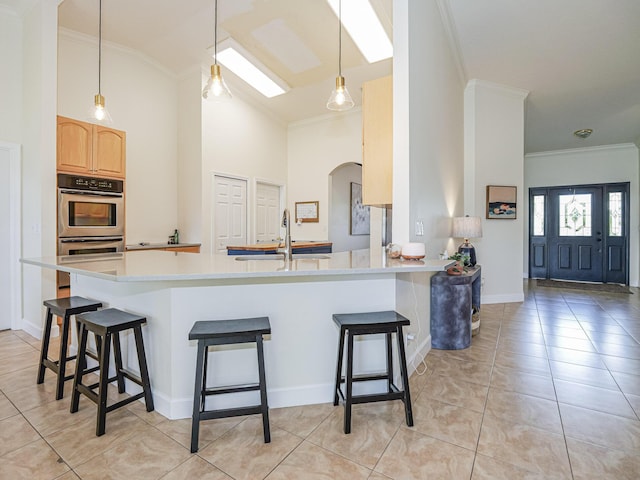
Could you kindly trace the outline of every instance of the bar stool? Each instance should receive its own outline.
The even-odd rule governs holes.
[[[46,367],[50,369],[56,374],[56,400],[62,399],[64,392],[64,382],[73,378],[73,375],[66,375],[66,363],[76,358],[76,356],[67,356],[70,324],[70,316],[87,312],[95,311],[102,307],[102,303],[77,296],[47,300],[42,303],[47,307],[42,340],[39,365],[37,379],[37,384],[42,384],[44,381]],[[59,359],[54,361],[49,358],[48,355],[52,324],[54,315],[62,318]]]
[[[255,414],[262,414],[264,443],[271,443],[270,435],[263,346],[263,336],[272,333],[268,316],[255,318],[195,322],[189,334],[189,340],[198,340],[194,392],[191,444],[191,453],[198,452],[199,430],[200,421],[212,419]],[[246,343],[256,343],[257,351],[259,380],[258,384],[230,387],[223,386],[211,388],[207,388],[207,377],[208,351],[210,346]],[[233,408],[205,410],[205,401],[207,396],[249,391],[260,391],[261,402],[257,405]]]
[[[413,419],[402,327],[411,323],[408,319],[394,311],[341,314],[333,314],[333,320],[340,328],[340,333],[334,395],[334,405],[338,405],[340,396],[344,402],[345,409],[344,422],[344,431],[347,435],[351,430],[351,415],[352,405],[356,404],[399,399],[404,402],[406,422],[408,426],[413,426]],[[354,336],[359,335],[378,334],[385,333],[386,361],[386,371],[382,374],[353,376],[353,364]],[[353,382],[368,381],[387,380],[387,393],[353,395]],[[403,391],[399,390],[393,382],[392,333],[396,332],[399,362],[403,384]],[[342,377],[342,369],[345,334],[347,338],[347,354],[346,377]],[[341,390],[341,383],[345,383],[346,393]]]
[[[105,434],[106,417],[107,413],[144,397],[147,412],[152,412],[154,408],[144,347],[141,327],[146,321],[145,317],[129,313],[113,308],[92,312],[76,316],[79,328],[79,345],[73,387],[70,412],[74,413],[78,411],[80,395],[81,393],[98,405],[97,416],[96,437]],[[123,331],[133,329],[140,372],[140,377],[123,368],[119,333]],[[98,350],[99,382],[92,384],[83,384],[83,376],[96,369],[87,368],[87,340],[89,331],[94,333]],[[142,387],[143,391],[107,406],[107,391],[109,383],[117,381],[119,394],[125,392],[124,377]],[[116,375],[109,378],[110,344],[113,344]]]

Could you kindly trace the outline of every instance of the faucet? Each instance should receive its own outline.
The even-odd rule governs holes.
[[[285,245],[283,251],[278,247],[278,253],[284,253],[284,259],[290,261],[294,258],[292,256],[291,235],[290,230],[291,224],[289,210],[285,207],[282,218],[281,226],[286,228],[285,241]]]

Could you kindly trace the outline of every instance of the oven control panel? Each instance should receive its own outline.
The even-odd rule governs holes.
[[[64,174],[58,174],[58,188],[66,188],[70,189],[118,193],[123,193],[123,181],[119,180],[100,178],[79,176]]]

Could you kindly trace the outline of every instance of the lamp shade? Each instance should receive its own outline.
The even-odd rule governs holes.
[[[463,217],[453,217],[453,238],[482,238],[482,225],[480,217],[474,217],[467,216]]]

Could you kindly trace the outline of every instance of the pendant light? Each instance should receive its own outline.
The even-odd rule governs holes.
[[[211,67],[211,74],[207,83],[202,92],[202,96],[205,100],[214,101],[222,101],[231,99],[232,95],[221,75],[221,71],[220,66],[217,62],[217,34],[218,12],[218,1],[215,0],[214,11],[214,63]]]
[[[342,34],[341,7],[341,0],[340,0],[338,9],[339,27],[339,48],[338,75],[336,78],[336,87],[332,92],[326,105],[329,110],[338,111],[345,111],[350,109],[355,105],[346,87],[344,78],[341,72],[341,52],[342,48],[341,44]]]
[[[101,93],[101,68],[102,46],[102,0],[99,0],[99,21],[98,70],[98,92],[94,97],[94,104],[90,111],[89,117],[90,121],[104,125],[112,125],[112,119],[105,105],[105,100]]]

